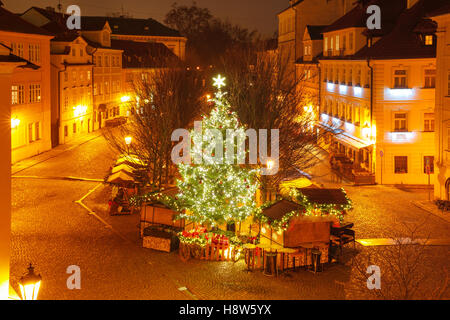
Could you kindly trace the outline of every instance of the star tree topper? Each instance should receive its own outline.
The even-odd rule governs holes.
[[[215,78],[213,78],[214,82],[213,86],[217,87],[220,91],[222,87],[225,87],[225,82],[226,78],[221,76],[220,74]]]

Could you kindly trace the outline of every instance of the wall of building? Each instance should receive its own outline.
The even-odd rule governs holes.
[[[434,192],[436,198],[444,200],[450,200],[450,119],[450,14],[446,14],[432,19],[438,22],[437,43],[437,57],[436,62],[437,68],[436,91],[436,163],[436,180]]]
[[[87,45],[80,37],[72,42],[63,44],[71,48],[70,53],[66,54],[52,54],[52,65],[56,68],[52,73],[53,90],[59,91],[59,97],[54,103],[53,110],[57,113],[59,117],[57,121],[58,127],[59,144],[64,144],[82,135],[92,131],[93,116],[92,87],[92,56],[87,53]],[[53,49],[62,44],[56,43],[52,43]]]
[[[46,151],[51,149],[51,112],[50,89],[50,37],[37,35],[33,35],[5,32],[0,32],[0,41],[7,46],[16,48],[21,47],[16,54],[20,55],[27,60],[31,60],[41,68],[36,70],[19,68],[15,70],[12,76],[8,97],[10,100],[10,104],[14,102],[12,106],[12,118],[15,122],[11,132],[12,136],[12,159],[13,163]],[[12,90],[13,86],[20,93],[21,97],[16,100],[12,100]],[[32,50],[32,57],[30,57],[30,45],[34,46]]]

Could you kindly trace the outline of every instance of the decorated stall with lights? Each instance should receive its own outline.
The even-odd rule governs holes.
[[[289,199],[281,199],[264,205],[258,209],[255,218],[259,223],[258,229],[260,233],[259,244],[256,248],[257,260],[263,260],[264,251],[280,252],[278,264],[280,268],[311,265],[312,261],[311,254],[313,250],[320,251],[321,263],[327,263],[329,259],[330,234],[332,225],[339,225],[344,219],[346,212],[352,208],[351,202],[343,189],[332,189],[307,188],[303,189],[294,189],[291,193]]]

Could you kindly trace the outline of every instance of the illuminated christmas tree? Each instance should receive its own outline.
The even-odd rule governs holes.
[[[192,146],[190,150],[191,164],[179,164],[178,166],[182,179],[178,181],[179,193],[177,197],[179,202],[186,212],[182,217],[194,222],[216,226],[223,223],[243,221],[253,213],[256,207],[255,194],[259,186],[257,180],[257,171],[242,164],[245,160],[247,152],[245,148],[245,129],[240,123],[236,113],[232,112],[226,98],[226,94],[221,91],[225,79],[219,76],[215,80],[214,85],[219,89],[213,100],[215,105],[209,116],[204,116],[201,123],[201,127],[197,126],[191,133]]]

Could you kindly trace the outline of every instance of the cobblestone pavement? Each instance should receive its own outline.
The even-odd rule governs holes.
[[[182,263],[176,253],[166,254],[142,248],[138,233],[139,215],[111,217],[107,214],[107,203],[111,190],[106,186],[100,186],[83,202],[105,221],[106,225],[92,216],[74,201],[78,200],[99,184],[91,182],[17,178],[13,182],[13,205],[11,278],[14,285],[25,270],[28,262],[32,261],[44,279],[40,295],[41,299],[266,299],[343,299],[347,297],[355,298],[346,288],[352,281],[352,268],[349,258],[357,252],[346,250],[347,263],[328,266],[322,274],[316,275],[302,270],[275,278],[266,277],[260,272],[246,273],[243,261],[235,263],[194,261]],[[349,197],[354,201],[355,209],[346,218],[354,223],[358,238],[389,237],[405,231],[406,226],[425,221],[423,235],[428,234],[434,238],[449,237],[450,224],[416,207],[412,202],[426,198],[426,192],[418,190],[401,190],[385,186],[365,187],[346,187]],[[48,176],[57,177],[72,176],[99,179],[103,178],[112,162],[113,155],[103,138],[97,138],[27,169],[21,168],[20,176]],[[66,286],[66,268],[70,265],[81,266],[82,290],[68,290]],[[449,264],[449,247],[433,247],[428,261],[436,267]],[[126,241],[114,234],[111,227],[125,237]],[[187,287],[189,292],[179,292],[180,287]],[[358,251],[366,249],[358,245]]]

